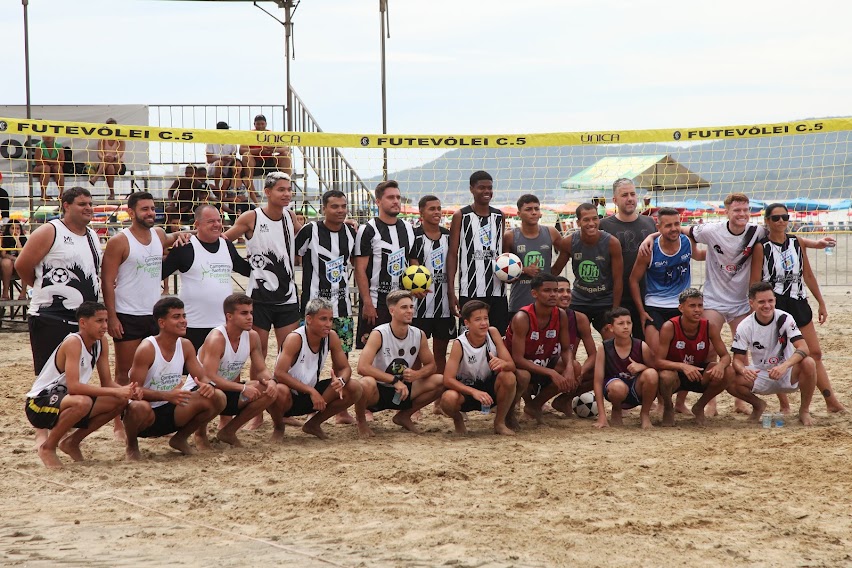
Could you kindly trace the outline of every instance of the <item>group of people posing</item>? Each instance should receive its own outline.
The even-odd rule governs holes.
[[[818,319],[828,316],[803,248],[833,246],[833,238],[812,241],[785,234],[789,216],[781,204],[768,207],[765,227],[749,223],[748,197],[734,193],[725,201],[729,220],[682,229],[678,211],[661,208],[656,219],[636,214],[636,187],[626,178],[613,183],[617,215],[601,219],[591,203],[577,207],[579,230],[565,237],[541,224],[538,198],[526,194],[517,201],[522,226],[507,231],[503,213],[492,205],[493,177],[480,170],[469,178],[473,202],[454,213],[449,231],[441,226],[441,200],[428,194],[419,200],[421,223],[416,229],[400,218],[400,184],[390,179],[374,190],[379,216],[356,228],[349,219],[346,194],[332,189],[322,196],[324,219],[303,225],[288,208],[292,196],[289,175],[273,171],[264,178],[265,204],[243,212],[225,233],[220,212],[209,204],[195,208],[193,233],[166,233],[155,225],[155,199],[148,193],[132,193],[127,202],[132,224],[110,240],[103,254],[91,229],[92,201],[88,190],[73,187],[62,194],[63,217],[34,230],[14,264],[23,282],[33,287],[29,326],[36,380],[26,399],[26,414],[37,431],[38,454],[47,467],[60,467],[57,448],[79,461],[84,437],[111,420],[130,460],[141,458],[138,439],[171,435],[170,446],[186,454],[209,447],[208,423],[220,415],[218,440],[237,446],[240,427],[257,427],[265,410],[272,418],[274,440],[281,440],[294,417],[310,415],[302,431],[322,438],[324,421],[352,422],[351,406],[361,435],[369,438],[371,413],[394,409],[393,422],[416,433],[415,412],[434,401],[461,434],[465,431],[464,411],[493,412],[495,433],[515,434],[521,399],[526,414],[540,421],[545,404],[569,414],[574,396],[594,390],[600,428],[608,424],[603,401],[611,402],[611,422],[620,425],[624,409],[640,406],[642,427],[651,427],[650,407],[658,396],[664,405],[663,424],[674,425],[675,410],[690,412],[673,393],[702,392],[691,412],[701,424],[714,397],[725,390],[752,407],[751,418],[757,420],[767,404],[755,395],[777,393],[788,408],[784,393],[801,390],[800,421],[810,425],[809,401],[817,384],[830,410],[842,410],[826,374],[805,293],[808,286],[819,302]],[[523,274],[510,288],[493,274],[492,261],[503,252],[513,252],[523,260]],[[400,278],[409,264],[425,265],[433,276],[428,292],[400,290]],[[706,254],[707,274],[704,294],[690,287],[690,263]],[[178,297],[162,296],[162,280],[177,272],[180,280]],[[272,372],[266,363],[269,334],[274,329],[278,352]],[[347,275],[351,266],[358,293],[357,328]],[[732,358],[719,334],[726,321],[733,332]],[[233,272],[249,277],[245,293],[234,293]],[[361,349],[354,379],[348,356],[354,345]],[[113,338],[115,373],[109,367],[107,333]],[[296,259],[302,260],[301,296],[296,290]],[[575,284],[559,275],[570,260]],[[231,244],[244,237],[246,258]],[[96,368],[102,386],[88,384]],[[592,326],[602,335],[601,344],[592,340]],[[583,341],[586,361],[575,358]],[[239,380],[247,362],[250,380]],[[323,372],[330,355],[331,374]]]

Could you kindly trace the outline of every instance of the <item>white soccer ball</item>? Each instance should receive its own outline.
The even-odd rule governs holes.
[[[595,418],[598,414],[598,410],[594,393],[590,391],[573,398],[572,407],[575,413],[581,418]]]
[[[523,265],[519,257],[511,253],[503,253],[494,260],[493,265],[494,274],[499,279],[504,282],[510,283],[518,279],[522,275]]]

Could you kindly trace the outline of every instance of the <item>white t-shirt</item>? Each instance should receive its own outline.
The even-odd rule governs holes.
[[[794,342],[803,337],[791,315],[781,310],[776,309],[772,321],[765,325],[758,321],[754,312],[740,323],[733,341],[732,350],[735,354],[742,354],[751,353],[752,366],[760,370],[767,370],[784,362],[795,352]]]
[[[704,291],[705,309],[728,308],[741,306],[747,304],[750,270],[750,259],[754,248],[765,235],[764,227],[749,223],[742,234],[736,235],[729,230],[727,221],[714,223],[705,223],[691,227],[691,234],[696,242],[707,245],[706,270],[706,279]]]
[[[237,146],[232,144],[206,144],[205,154],[210,154],[217,158],[217,159],[224,156],[232,156],[237,154]]]

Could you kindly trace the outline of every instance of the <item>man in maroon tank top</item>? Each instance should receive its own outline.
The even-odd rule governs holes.
[[[535,302],[523,308],[516,313],[506,331],[505,344],[515,362],[518,384],[516,403],[526,391],[528,384],[532,397],[524,407],[524,412],[541,423],[543,404],[560,393],[570,393],[578,387],[579,379],[575,374],[567,314],[557,307],[558,297],[557,277],[547,273],[542,273],[532,279],[530,285]]]
[[[609,400],[612,406],[610,421],[615,425],[619,426],[623,424],[622,411],[641,405],[640,416],[642,429],[651,428],[650,412],[651,406],[657,394],[658,382],[658,372],[650,365],[654,363],[654,356],[647,344],[642,340],[632,337],[632,320],[629,310],[619,307],[608,312],[604,317],[604,329],[615,337],[605,340],[597,347],[594,383],[594,389],[598,410],[597,428],[609,427],[605,412],[604,399]]]
[[[661,326],[656,366],[659,370],[659,388],[664,408],[662,426],[674,426],[675,412],[671,397],[675,392],[686,391],[703,393],[692,409],[697,424],[705,425],[705,405],[725,389],[733,379],[734,373],[730,354],[721,338],[719,326],[703,318],[703,294],[697,289],[689,288],[680,293],[678,308],[682,315],[670,319]],[[711,361],[713,350],[719,358],[718,362]]]

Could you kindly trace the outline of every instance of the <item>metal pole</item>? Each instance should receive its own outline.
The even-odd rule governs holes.
[[[286,87],[287,91],[286,96],[286,125],[287,131],[293,131],[292,99],[291,94],[291,77],[290,70],[291,48],[292,24],[292,10],[293,4],[292,0],[284,0],[281,4],[285,12],[285,47]]]
[[[29,0],[22,0],[23,10],[24,36],[25,75],[26,105],[26,117],[28,120],[32,118],[31,113],[30,78],[29,55],[28,20],[28,4]],[[28,183],[28,207],[31,217],[34,209],[32,176],[27,175]],[[26,140],[26,144],[24,156],[27,162],[29,161],[29,153],[31,145],[31,139],[28,133]]]
[[[379,0],[380,5],[381,31],[381,84],[382,106],[382,130],[383,134],[387,134],[387,109],[386,86],[386,50],[385,45],[387,0]],[[387,149],[383,147],[383,180],[387,182],[388,176],[388,158]]]

